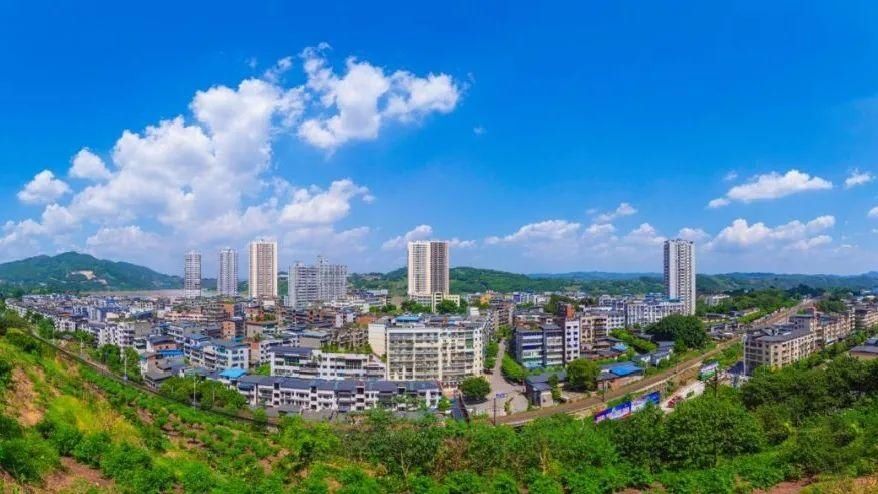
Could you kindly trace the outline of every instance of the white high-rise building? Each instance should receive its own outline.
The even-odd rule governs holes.
[[[184,298],[196,298],[202,295],[201,290],[202,286],[201,255],[198,251],[193,250],[186,253],[184,257]]]
[[[217,293],[222,296],[234,297],[238,295],[238,253],[235,249],[229,248],[224,248],[219,251],[219,267],[217,281]]]
[[[449,244],[445,241],[413,241],[408,243],[408,297],[432,297],[435,293],[450,294],[449,259]]]
[[[288,302],[290,306],[297,308],[303,308],[314,302],[328,302],[340,300],[347,295],[347,265],[331,264],[323,257],[319,256],[315,265],[309,266],[299,262],[290,267],[289,275]]]
[[[680,239],[665,240],[664,247],[664,282],[668,298],[672,300],[678,300],[684,304],[683,314],[694,315],[696,308],[696,281],[695,248],[694,242]]]
[[[249,276],[248,280],[249,294],[250,298],[278,298],[278,275],[277,242],[272,240],[258,239],[249,244]]]

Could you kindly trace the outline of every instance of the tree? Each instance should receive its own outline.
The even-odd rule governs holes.
[[[480,401],[485,399],[490,392],[490,383],[483,377],[471,377],[464,380],[460,385],[460,390],[467,399],[477,400]]]
[[[596,363],[586,358],[580,358],[572,361],[567,367],[567,383],[572,389],[583,390],[594,390],[597,386],[597,379],[600,373],[600,369]]]
[[[688,349],[697,348],[702,348],[708,343],[709,338],[704,325],[698,317],[678,314],[674,314],[664,318],[648,327],[647,332],[651,334],[659,341],[673,341]]]
[[[720,396],[704,395],[699,398],[682,402],[666,420],[666,460],[678,467],[689,468],[710,468],[715,466],[719,456],[730,457],[759,451],[764,443],[763,433],[757,420],[749,414],[737,398],[720,394]]]
[[[501,372],[506,379],[516,382],[523,382],[527,375],[526,369],[517,362],[508,354],[504,354],[502,358],[501,367]]]
[[[451,300],[442,300],[442,301],[436,305],[436,312],[440,314],[452,314],[460,312],[461,307],[458,304]]]

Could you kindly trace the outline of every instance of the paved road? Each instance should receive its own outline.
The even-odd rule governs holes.
[[[617,390],[606,393],[603,399],[599,396],[595,396],[562,404],[552,407],[542,408],[502,417],[498,416],[497,423],[518,426],[536,419],[562,413],[584,416],[591,415],[593,411],[604,407],[605,402],[630,394],[638,394],[657,389],[661,389],[668,380],[677,379],[680,384],[687,383],[696,378],[702,362],[718,354],[722,351],[740,340],[736,338],[720,343],[711,351],[683,362],[674,367],[663,372],[643,379],[622,387]]]
[[[502,375],[502,360],[506,350],[506,341],[504,340],[499,343],[498,355],[492,374],[487,376],[491,386],[491,394],[486,402],[475,404],[468,404],[468,408],[472,409],[474,415],[483,414],[493,416],[494,408],[494,401],[492,398],[498,394],[502,394],[503,397],[497,399],[497,417],[506,415],[504,407],[505,402],[511,400],[511,409],[512,413],[522,412],[526,410],[528,405],[526,397],[523,395],[524,387],[508,382]]]

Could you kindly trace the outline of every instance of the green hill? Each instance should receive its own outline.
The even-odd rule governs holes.
[[[454,267],[450,271],[452,293],[471,293],[489,290],[500,292],[524,291],[535,292],[577,290],[595,293],[620,294],[630,293],[637,294],[664,291],[660,273],[629,273],[583,272],[552,274],[523,274],[469,267]],[[852,276],[758,273],[701,274],[696,277],[699,293],[719,293],[740,290],[756,290],[775,288],[786,290],[804,286],[821,290],[832,289],[862,290],[878,287],[878,273],[871,272]],[[378,273],[352,274],[349,279],[354,287],[360,289],[388,289],[392,295],[404,295],[406,291],[406,268],[400,268],[384,274]]]
[[[90,255],[73,252],[67,252],[53,256],[42,255],[0,264],[0,292],[26,292],[43,291],[47,292],[104,290],[144,290],[178,288],[183,284],[180,277],[162,274],[145,267],[125,262],[117,262],[99,259]]]

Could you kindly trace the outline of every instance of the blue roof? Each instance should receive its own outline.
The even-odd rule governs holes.
[[[633,362],[622,362],[620,363],[612,364],[605,367],[605,369],[616,376],[623,377],[638,373],[643,370]]]
[[[612,346],[612,349],[623,352],[627,351],[628,347],[625,343],[621,342],[618,343]]]
[[[234,368],[229,368],[222,371],[219,375],[222,377],[232,379],[237,379],[247,374],[246,370],[240,368],[236,368],[232,367]]]

